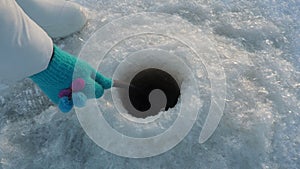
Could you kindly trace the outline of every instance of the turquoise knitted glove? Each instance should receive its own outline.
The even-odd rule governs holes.
[[[88,98],[98,98],[103,95],[104,89],[109,89],[112,85],[112,80],[103,76],[94,69],[87,63],[75,57],[68,53],[63,51],[54,45],[53,55],[48,67],[44,70],[30,77],[41,89],[55,104],[58,104],[58,106],[62,112],[68,112],[72,109],[73,105],[73,100],[75,105],[79,107],[84,106],[85,100]],[[74,94],[74,89],[79,87],[80,88],[75,90],[76,94]]]

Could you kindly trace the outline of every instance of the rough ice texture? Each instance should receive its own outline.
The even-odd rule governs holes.
[[[61,114],[57,110],[36,86],[32,84],[28,79],[8,88],[9,92],[3,92],[0,96],[0,168],[6,169],[25,168],[86,168],[90,169],[107,168],[129,168],[133,169],[144,168],[229,168],[282,168],[297,169],[300,165],[300,91],[299,35],[300,27],[299,1],[210,1],[180,1],[174,0],[165,1],[145,0],[120,2],[119,0],[106,1],[82,0],[74,0],[87,8],[89,21],[82,31],[64,39],[54,41],[62,48],[75,55],[79,53],[80,49],[93,32],[108,22],[121,16],[139,12],[162,12],[180,16],[198,27],[207,34],[220,54],[227,78],[227,100],[224,115],[219,126],[213,136],[205,144],[198,144],[197,140],[205,117],[205,112],[201,115],[189,134],[181,143],[171,150],[159,156],[143,159],[131,159],[119,157],[105,151],[91,141],[81,127],[74,112],[67,114]],[[209,109],[209,102],[204,102],[203,113]],[[199,77],[206,77],[205,73],[199,71]],[[209,94],[204,90],[203,97],[209,98]]]

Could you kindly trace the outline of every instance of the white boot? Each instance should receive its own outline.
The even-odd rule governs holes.
[[[47,32],[49,36],[53,38],[64,37],[69,35],[82,29],[86,22],[86,17],[81,7],[77,4],[64,0],[17,0],[17,2],[28,16]]]

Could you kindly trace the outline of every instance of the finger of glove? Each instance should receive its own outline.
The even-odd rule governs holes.
[[[95,72],[95,81],[101,85],[104,89],[108,89],[112,87],[112,79],[108,78],[104,76],[100,73],[99,72]]]
[[[103,87],[93,80],[94,79],[88,78],[90,79],[86,80],[85,86],[83,90],[82,91],[87,97],[87,98],[91,99],[89,98],[99,98],[103,95],[104,91]]]

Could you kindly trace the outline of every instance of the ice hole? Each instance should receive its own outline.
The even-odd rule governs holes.
[[[141,112],[129,111],[130,114],[136,117],[140,118],[144,118],[150,116],[156,115],[163,109],[167,111],[169,108],[173,108],[176,104],[178,100],[180,93],[180,89],[176,81],[170,74],[165,71],[159,69],[154,68],[150,68],[143,70],[136,74],[130,82],[129,91],[128,90],[130,102],[134,107],[136,109]],[[125,103],[128,104],[127,100]],[[131,107],[129,106],[123,106],[126,107]]]
[[[146,49],[131,54],[122,61],[114,73],[113,79],[121,81],[128,84],[128,87],[122,88],[113,88],[112,93],[114,103],[117,109],[124,117],[128,118],[127,114],[133,117],[128,119],[138,122],[141,122],[149,117],[153,117],[152,120],[159,118],[160,112],[165,111],[175,106],[181,94],[180,89],[183,81],[190,76],[189,72],[185,67],[185,65],[177,56],[173,55],[166,51],[158,49]],[[140,120],[134,118],[136,118],[142,119]]]

